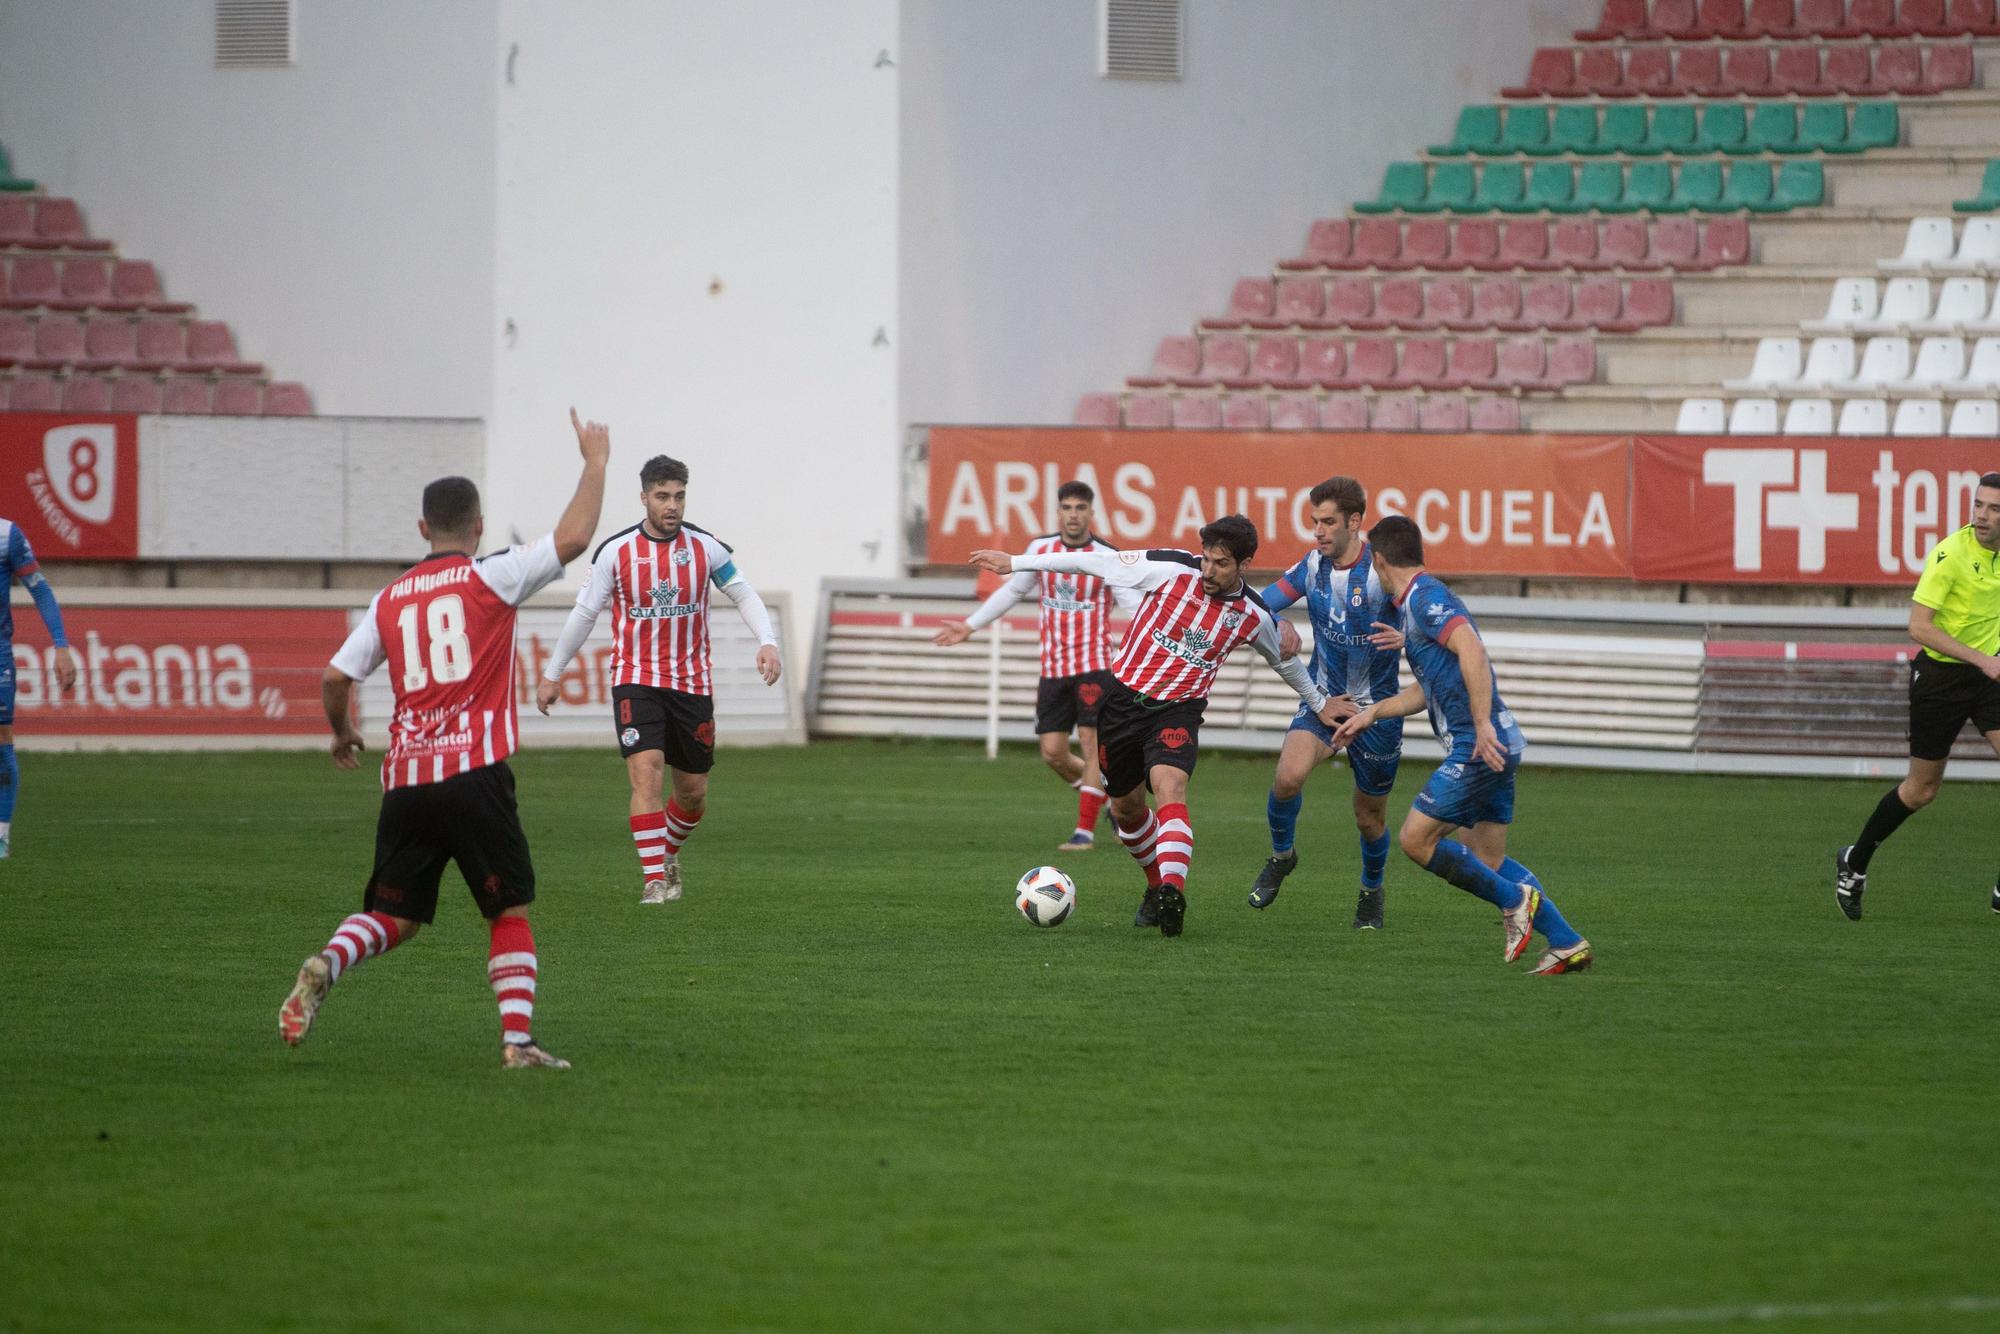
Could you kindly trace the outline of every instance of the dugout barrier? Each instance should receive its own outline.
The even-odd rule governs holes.
[[[1911,645],[1901,609],[1707,605],[1474,596],[1468,599],[1500,677],[1502,693],[1527,734],[1533,763],[1658,771],[1890,777],[1905,769],[1905,676]],[[811,731],[824,736],[898,736],[1031,741],[1039,658],[1032,601],[960,646],[940,650],[929,641],[945,618],[963,618],[977,603],[971,579],[835,581],[824,587],[806,708]],[[1239,651],[1220,671],[1208,708],[1202,743],[1221,747],[1275,751],[1298,703],[1295,696],[1253,652]],[[1959,740],[1951,777],[1993,780],[2000,768],[1985,740],[1969,730]],[[1407,752],[1426,759],[1442,753],[1422,716],[1406,725]],[[1292,613],[1308,646],[1311,628]]]
[[[14,591],[17,744],[26,749],[152,750],[311,749],[326,745],[329,735],[321,704],[321,673],[375,590],[153,590],[77,588],[62,591],[66,632],[83,662],[79,682],[66,694],[54,690],[49,639],[24,592]],[[564,675],[558,701],[546,719],[535,709],[532,692],[576,596],[567,580],[537,595],[521,608],[516,641],[516,696],[523,746],[611,746],[608,614]],[[805,664],[789,659],[778,687],[764,687],[753,666],[757,644],[732,607],[721,607],[711,623],[718,745],[802,744],[805,737],[801,699]],[[372,753],[380,757],[393,699],[385,669],[372,675],[355,694],[359,723]],[[783,653],[794,642],[791,599],[781,592],[766,597]]]

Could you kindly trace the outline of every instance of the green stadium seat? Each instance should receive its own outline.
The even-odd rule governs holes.
[[[1593,152],[1637,154],[1653,151],[1646,148],[1648,136],[1648,119],[1646,106],[1637,102],[1606,106]]]
[[[1711,211],[1718,205],[1723,193],[1724,180],[1722,163],[1713,159],[1680,163],[1671,199],[1656,210],[1667,213],[1681,213],[1693,210]]]
[[[20,192],[33,191],[36,187],[36,181],[16,177],[11,164],[11,160],[4,146],[0,146],[0,191]]]
[[[1554,112],[1547,151],[1591,154],[1606,151],[1598,147],[1598,120],[1596,106],[1589,104],[1559,106]]]
[[[1428,171],[1421,162],[1394,162],[1387,167],[1381,192],[1375,201],[1356,202],[1352,211],[1363,214],[1383,214],[1421,204],[1429,190]]]
[[[1776,211],[1766,207],[1774,200],[1774,184],[1772,163],[1761,160],[1744,160],[1730,165],[1726,187],[1718,208],[1724,211],[1747,208],[1756,211]]]
[[[1526,213],[1542,211],[1562,211],[1572,197],[1574,186],[1572,168],[1566,163],[1545,162],[1533,164],[1522,200],[1515,204],[1502,206],[1501,211],[1511,213]]]
[[[1847,134],[1845,151],[1859,151],[1870,148],[1894,146],[1900,142],[1900,125],[1898,107],[1892,102],[1866,102],[1855,105],[1852,122]]]
[[[1791,145],[1779,147],[1775,151],[1791,153],[1818,151],[1833,153],[1859,152],[1859,148],[1848,145],[1848,114],[1846,104],[1837,102],[1816,102],[1805,105],[1797,140]]]
[[[1662,104],[1653,106],[1645,144],[1630,151],[1648,154],[1686,154],[1696,151],[1697,131],[1696,108],[1690,104]]]
[[[1973,212],[1991,212],[2000,207],[2000,158],[1988,162],[1983,177],[1980,194],[1971,199],[1956,201],[1953,206],[1955,211],[1968,213]]]
[[[1472,205],[1454,210],[1456,212],[1529,211],[1517,208],[1525,198],[1526,176],[1524,167],[1516,162],[1489,162],[1482,165],[1478,191]]]
[[[1498,107],[1477,105],[1462,107],[1451,142],[1445,145],[1430,145],[1429,152],[1437,156],[1461,156],[1471,153],[1491,153],[1501,151],[1501,115]]]
[[[1787,101],[1767,101],[1758,104],[1751,116],[1746,137],[1742,144],[1729,147],[1725,151],[1738,154],[1755,154],[1792,151],[1798,136],[1798,114],[1796,105]]]
[[[1624,194],[1620,208],[1607,211],[1630,212],[1645,210],[1658,210],[1671,199],[1673,191],[1673,169],[1670,163],[1661,160],[1633,163],[1626,178]]]
[[[1405,206],[1405,211],[1413,213],[1435,213],[1472,203],[1476,188],[1475,168],[1471,162],[1442,162],[1432,169],[1427,193],[1422,200]]]
[[[1617,211],[1624,196],[1624,167],[1616,162],[1590,162],[1582,166],[1574,195],[1568,204],[1555,210],[1559,212],[1580,212],[1592,210]]]
[[[1505,111],[1502,136],[1503,151],[1533,154],[1557,151],[1547,147],[1549,139],[1549,112],[1544,106],[1509,106]]]
[[[1694,146],[1696,152],[1705,153],[1738,151],[1748,134],[1748,115],[1742,102],[1718,102],[1702,107],[1699,129]]]
[[[1822,205],[1825,197],[1823,164],[1817,160],[1784,162],[1780,167],[1771,199],[1764,205],[1750,204],[1753,212],[1776,212]],[[1738,163],[1737,168],[1749,164]]]

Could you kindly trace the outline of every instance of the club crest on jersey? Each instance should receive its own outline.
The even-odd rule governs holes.
[[[691,550],[682,549],[676,552],[673,558],[673,563],[677,566],[685,566],[691,563],[693,558]]]
[[[1355,608],[1361,608],[1364,602],[1364,597],[1363,592],[1359,589],[1355,589],[1350,594],[1350,605]]]
[[[1224,613],[1221,619],[1221,625],[1224,630],[1234,630],[1240,626],[1244,619],[1244,614],[1236,610],[1231,610]]]
[[[1143,557],[1143,553],[1138,551],[1125,551],[1117,554],[1117,558],[1120,563],[1130,566],[1139,564]]]

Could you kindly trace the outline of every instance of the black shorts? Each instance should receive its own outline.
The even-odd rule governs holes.
[[[1153,702],[1114,679],[1107,690],[1098,721],[1099,753],[1108,796],[1123,796],[1148,781],[1152,767],[1170,765],[1192,775],[1198,758],[1199,732],[1207,701],[1203,698],[1164,703]]]
[[[614,717],[621,754],[626,757],[648,750],[661,751],[672,770],[703,775],[712,769],[715,729],[712,697],[638,685],[621,685],[613,687]]]
[[[1039,734],[1058,732],[1067,735],[1074,727],[1096,728],[1101,704],[1115,680],[1108,671],[1060,677],[1041,677],[1038,687],[1035,730]]]
[[[1910,708],[1909,735],[1911,757],[1937,762],[1947,759],[1957,738],[1968,719],[1981,734],[2000,730],[2000,685],[1969,663],[1946,663],[1920,651],[1911,661],[1909,694]]]
[[[524,832],[518,819],[513,773],[503,761],[434,783],[394,789],[384,794],[379,815],[374,868],[364,895],[364,909],[425,923],[434,921],[441,875],[447,863],[455,861],[482,915],[492,920],[504,909],[533,902],[535,877]]]

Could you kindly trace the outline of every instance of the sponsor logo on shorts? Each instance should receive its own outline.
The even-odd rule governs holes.
[[[1158,735],[1159,742],[1169,749],[1177,751],[1189,744],[1191,738],[1187,729],[1179,727],[1162,729]]]
[[[1087,706],[1095,707],[1101,700],[1103,693],[1102,687],[1095,684],[1083,684],[1078,687],[1078,695],[1081,701]]]
[[[707,748],[713,748],[716,733],[715,724],[711,721],[704,721],[695,728],[693,734],[698,743]]]
[[[1463,776],[1464,766],[1460,763],[1454,762],[1440,766],[1436,772],[1438,776],[1447,779],[1457,779]]]
[[[619,734],[620,743],[625,747],[630,748],[637,745],[640,739],[639,730],[635,727],[624,727]]]

